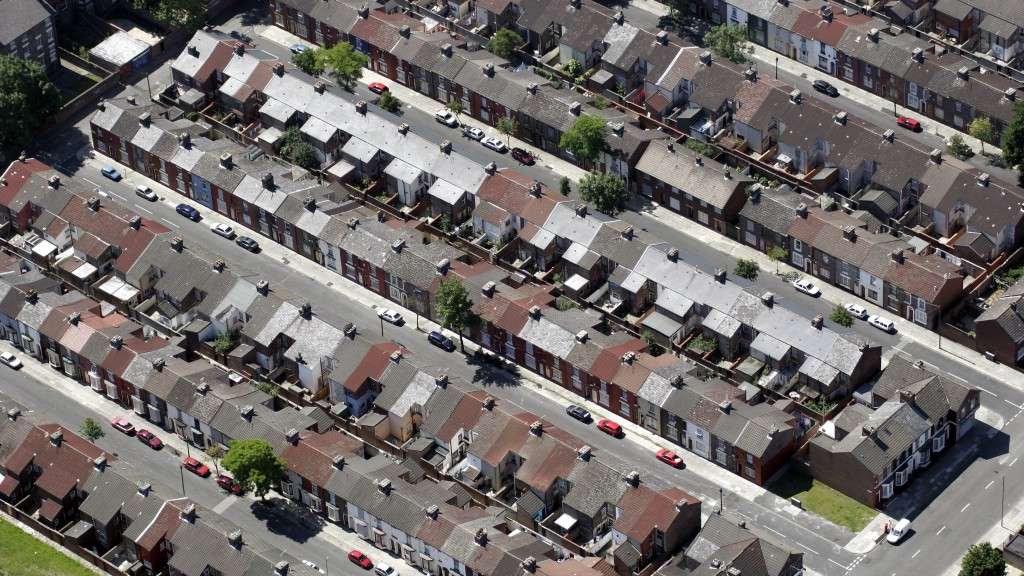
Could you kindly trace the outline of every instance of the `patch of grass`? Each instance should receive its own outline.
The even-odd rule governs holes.
[[[94,573],[75,560],[44,543],[7,521],[0,519],[0,572],[6,576],[94,576]]]
[[[794,497],[801,501],[804,508],[838,525],[846,527],[855,532],[860,532],[879,512],[858,502],[815,479],[806,472],[795,468],[791,468],[784,475],[780,477],[770,486],[770,490],[778,496],[788,499]]]

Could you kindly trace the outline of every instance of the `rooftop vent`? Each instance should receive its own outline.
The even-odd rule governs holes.
[[[705,50],[700,53],[699,58],[700,63],[707,65],[711,65],[712,61],[712,55],[710,51]]]
[[[679,250],[676,248],[671,248],[666,252],[666,256],[668,260],[674,262],[678,261],[679,255]]]
[[[309,320],[312,318],[312,307],[311,303],[306,302],[301,305],[300,314],[304,319]]]
[[[268,280],[261,280],[257,282],[256,288],[258,293],[264,296],[268,296],[270,288]]]
[[[640,480],[640,476],[638,472],[634,470],[625,475],[624,480],[627,484],[635,488],[639,486]]]
[[[662,30],[657,33],[656,38],[657,43],[663,45],[667,45],[669,41],[669,36],[666,31]]]
[[[774,302],[774,294],[770,291],[762,294],[761,299],[762,303],[769,307],[773,306]]]
[[[845,111],[840,111],[833,115],[833,119],[836,124],[843,125],[847,124],[848,117],[848,113]]]
[[[577,458],[582,461],[588,461],[592,453],[592,449],[589,445],[585,445],[580,447],[577,451]]]
[[[356,112],[362,115],[366,115],[367,111],[367,104],[365,100],[360,100],[355,103]]]
[[[402,25],[399,31],[400,35],[404,38],[410,38],[411,34],[411,28],[407,25]]]
[[[794,88],[789,94],[789,101],[795,104],[800,104],[802,98],[802,94],[800,90]]]

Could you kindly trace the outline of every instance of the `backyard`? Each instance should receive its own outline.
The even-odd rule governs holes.
[[[94,572],[87,568],[77,561],[60,552],[5,520],[0,519],[0,576],[93,576]]]
[[[775,480],[770,488],[773,493],[786,499],[795,498],[799,500],[804,508],[838,525],[846,527],[855,533],[861,531],[879,512],[864,505],[816,480],[804,471],[791,467],[787,472]]]

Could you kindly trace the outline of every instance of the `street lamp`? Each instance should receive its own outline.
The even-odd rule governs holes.
[[[184,497],[186,495],[183,471],[183,467],[179,465],[179,472],[180,474],[182,493]]]
[[[778,77],[778,71],[779,57],[776,57],[775,60],[775,78],[777,81]]]
[[[381,331],[381,336],[384,337],[384,321],[382,316],[379,316]]]

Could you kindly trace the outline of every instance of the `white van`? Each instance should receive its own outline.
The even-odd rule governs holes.
[[[397,573],[394,568],[384,563],[380,563],[375,566],[374,573],[378,576],[397,576]]]
[[[910,520],[905,518],[897,522],[895,526],[891,528],[890,533],[886,536],[886,540],[891,544],[897,544],[908,534],[910,527]]]

